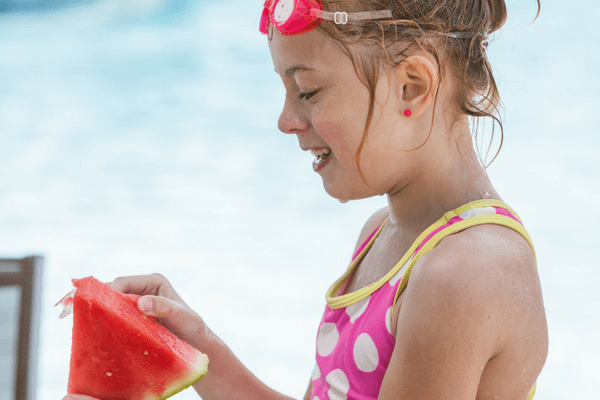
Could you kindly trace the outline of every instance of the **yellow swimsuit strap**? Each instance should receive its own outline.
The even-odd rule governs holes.
[[[365,298],[380,288],[406,265],[408,265],[401,279],[392,307],[394,307],[400,295],[407,286],[412,269],[419,259],[438,244],[443,238],[474,226],[485,224],[495,224],[505,226],[514,230],[523,236],[529,245],[535,257],[535,250],[531,239],[522,224],[519,216],[506,203],[496,200],[478,200],[466,204],[454,210],[448,212],[441,218],[429,227],[417,238],[409,249],[400,260],[382,279],[354,292],[338,296],[340,291],[365,255],[369,251],[388,219],[380,226],[350,265],[347,270],[329,289],[326,297],[328,305],[332,310],[345,307]],[[534,384],[525,400],[532,400],[536,390],[536,384]],[[509,215],[496,213],[489,207],[498,207],[507,211]]]
[[[518,221],[506,215],[496,214],[485,214],[475,215],[455,223],[448,225],[451,220],[456,217],[462,215],[475,208],[482,208],[480,203],[476,207],[472,207],[472,202],[466,205],[445,214],[443,218],[435,224],[437,227],[433,229],[428,229],[430,235],[426,235],[427,242],[414,255],[403,276],[395,297],[394,304],[391,306],[394,307],[401,293],[407,286],[412,268],[421,257],[436,246],[443,238],[471,227],[484,224],[495,224],[505,226],[514,230],[523,236],[529,245],[535,257],[535,250],[531,238],[523,226],[520,219],[514,211],[505,204],[494,204],[492,206],[501,207],[510,212]],[[537,383],[534,383],[525,400],[532,400],[536,391]],[[431,236],[431,234],[442,227],[439,231]],[[449,226],[443,228],[444,224]]]
[[[405,288],[413,266],[420,257],[433,248],[446,236],[479,224],[493,223],[507,226],[517,231],[524,236],[534,252],[533,244],[527,233],[520,222],[505,215],[487,214],[488,213],[477,214],[477,210],[484,210],[491,207],[499,207],[508,211],[520,221],[518,216],[506,203],[496,200],[478,200],[466,204],[454,210],[448,212],[424,231],[419,236],[395,266],[380,280],[354,292],[341,295],[338,295],[350,276],[358,266],[375,241],[388,220],[381,225],[361,251],[352,262],[345,273],[328,289],[326,296],[327,304],[332,309],[338,309],[350,305],[367,297],[380,288],[402,269],[406,263],[410,263],[403,276],[398,295]],[[468,218],[447,226],[451,220],[455,221],[461,215]]]

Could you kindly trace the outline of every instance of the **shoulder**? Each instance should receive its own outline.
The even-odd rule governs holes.
[[[423,315],[429,312],[440,314],[429,320],[439,322],[443,320],[458,329],[464,329],[465,324],[480,334],[488,333],[496,335],[496,350],[511,337],[511,330],[525,320],[544,318],[541,290],[534,256],[527,242],[520,234],[509,228],[499,225],[487,224],[473,227],[443,239],[440,243],[417,262],[410,277],[404,306],[415,307],[414,311]],[[429,306],[423,306],[421,302],[427,302]]]
[[[486,224],[469,228],[463,231],[444,238],[437,246],[422,257],[416,264],[411,277],[414,286],[434,288],[441,294],[445,293],[458,295],[467,292],[480,300],[486,299],[491,302],[493,296],[513,296],[520,290],[525,281],[537,279],[537,272],[535,258],[526,240],[517,232],[507,227],[491,224]]]
[[[355,247],[355,252],[359,247],[375,229],[377,229],[389,216],[389,207],[387,206],[380,209],[370,216],[363,227],[360,233]]]
[[[415,264],[405,291],[396,326],[396,344],[382,390],[383,394],[401,392],[407,397],[423,395],[424,387],[428,398],[474,398],[476,393],[484,389],[498,393],[506,382],[523,383],[523,387],[531,388],[524,381],[533,382],[541,370],[547,353],[547,328],[534,256],[526,241],[516,232],[500,225],[480,225],[446,237]],[[522,374],[523,368],[527,369],[527,374]]]
[[[534,255],[526,240],[517,232],[507,227],[493,224],[485,224],[472,227],[444,238],[437,246],[421,258],[415,267],[415,278],[430,278],[461,282],[468,286],[475,286],[486,292],[491,288],[518,276],[522,278],[537,276],[537,268]]]

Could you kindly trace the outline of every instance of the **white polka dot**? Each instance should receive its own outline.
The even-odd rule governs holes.
[[[318,363],[313,370],[312,379],[313,381],[319,379],[321,375],[320,368],[319,370]]]
[[[320,356],[325,357],[331,354],[337,344],[339,337],[339,333],[335,324],[333,323],[323,323],[320,328],[318,333],[317,342],[317,352]]]
[[[366,372],[374,372],[379,362],[379,355],[375,344],[371,337],[366,333],[361,333],[358,337],[354,345],[353,352],[354,361],[359,370]]]
[[[496,214],[496,209],[493,207],[484,207],[480,208],[477,208],[469,210],[459,215],[463,219],[467,219],[476,216],[481,215],[492,214]]]
[[[388,332],[391,334],[391,318],[392,306],[390,306],[386,312],[385,319],[385,324]]]
[[[353,304],[347,307],[346,308],[346,312],[350,317],[350,319],[351,323],[355,323],[353,322],[360,317],[365,311],[368,305],[370,298],[370,296]]]
[[[318,396],[315,396],[311,399],[316,400],[320,400]]]
[[[349,381],[345,373],[340,369],[336,369],[327,375],[326,380],[330,387],[328,394],[330,400],[346,400],[349,388]]]

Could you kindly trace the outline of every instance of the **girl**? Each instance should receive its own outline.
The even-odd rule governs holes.
[[[275,69],[283,81],[287,93],[278,125],[281,132],[296,135],[301,149],[314,153],[313,169],[322,177],[326,192],[342,201],[387,194],[388,206],[374,213],[364,226],[348,270],[328,290],[325,311],[316,339],[316,366],[304,399],[403,399],[491,399],[523,400],[533,397],[536,380],[544,364],[548,347],[547,328],[533,245],[517,214],[499,198],[479,160],[472,144],[470,121],[484,116],[497,120],[499,96],[486,56],[487,36],[502,27],[507,15],[504,0],[266,0],[259,30],[267,35]],[[117,278],[111,285],[119,291],[144,295],[137,304],[143,312],[160,318],[172,332],[210,356],[209,374],[193,386],[203,399],[287,399],[255,378],[176,293],[162,275]],[[64,399],[90,399],[85,396],[70,395]]]

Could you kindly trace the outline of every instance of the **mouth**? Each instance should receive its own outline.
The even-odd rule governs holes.
[[[320,148],[310,149],[311,153],[315,156],[315,160],[313,162],[313,169],[316,173],[323,168],[328,162],[331,155],[331,149],[324,147],[325,148]]]

